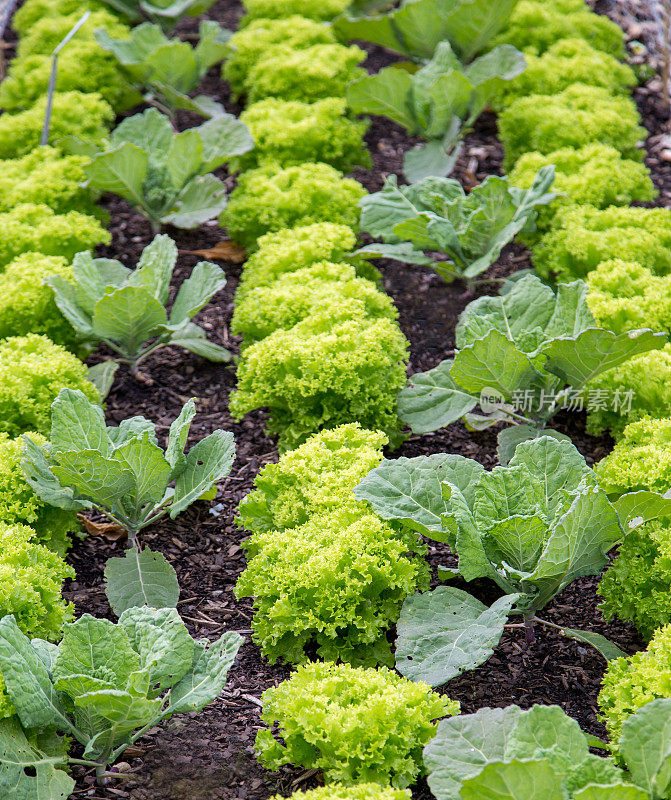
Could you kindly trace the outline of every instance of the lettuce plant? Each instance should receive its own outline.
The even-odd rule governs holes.
[[[297,792],[291,796],[292,800],[411,800],[410,790],[405,789],[395,789],[391,787],[384,787],[377,783],[359,783],[353,786],[330,783],[328,786],[314,789],[304,792]],[[272,800],[285,800],[284,795],[274,795]]]
[[[420,135],[428,143],[407,152],[404,157],[403,167],[406,177],[414,182],[433,176],[448,175],[454,167],[460,149],[457,145],[494,95],[500,92],[504,83],[518,76],[525,68],[524,58],[520,52],[509,46],[499,47],[464,67],[448,42],[441,42],[429,63],[414,72],[403,65],[396,65],[384,69],[374,75],[363,77],[351,83],[347,90],[348,103],[353,112],[384,115],[401,125],[411,134]],[[406,8],[415,8],[422,3],[407,3]]]
[[[408,385],[399,395],[399,415],[417,433],[433,431],[450,424],[463,417],[474,426],[485,428],[502,421],[514,423],[515,427],[503,430],[499,435],[499,456],[503,462],[511,455],[517,442],[540,434],[560,407],[569,407],[572,397],[578,396],[597,376],[640,354],[664,347],[668,335],[644,329],[615,332],[597,326],[586,302],[587,286],[581,281],[559,285],[556,293],[533,275],[525,275],[499,296],[485,296],[471,302],[460,316],[456,331],[455,357],[445,360],[432,370],[412,376]],[[471,413],[478,403],[485,415],[479,417]]]
[[[285,742],[283,746],[269,729],[263,729],[257,734],[256,747],[263,765],[276,769],[287,763],[324,770],[326,782],[339,781],[347,785],[370,781],[401,788],[409,786],[422,771],[421,750],[433,737],[436,727],[434,719],[459,713],[459,703],[435,694],[425,683],[414,684],[386,669],[366,669],[327,663],[314,663],[298,668],[287,681],[264,691],[262,720],[272,728],[276,723],[278,736]]]
[[[633,526],[665,509],[669,502],[649,492],[647,508],[636,495],[625,495],[613,504],[582,456],[568,440],[543,436],[519,444],[507,466],[487,472],[478,462],[457,455],[443,454],[383,461],[355,489],[356,498],[367,501],[380,518],[397,522],[434,540],[447,543],[458,558],[457,574],[469,581],[479,578],[490,578],[506,593],[489,608],[461,589],[444,586],[406,599],[397,627],[396,666],[407,677],[439,686],[461,672],[485,662],[497,645],[510,613],[521,615],[528,642],[533,642],[535,625],[547,625],[597,648],[607,660],[623,653],[599,634],[562,628],[538,617],[537,613],[577,577],[598,574],[608,562],[607,553],[623,539],[623,525]]]
[[[84,166],[88,186],[98,191],[115,193],[125,199],[150,221],[155,233],[164,225],[170,224],[182,228],[195,228],[220,213],[226,207],[226,190],[224,184],[211,173],[234,156],[247,152],[254,144],[244,125],[231,115],[220,116],[181,133],[175,133],[168,118],[155,109],[150,109],[122,121],[100,148],[75,141],[69,142],[72,148],[91,156],[90,162]]]
[[[243,24],[248,24],[248,20],[252,21],[259,18],[282,19],[294,15],[299,15],[306,18],[322,21],[331,19],[344,11],[350,0],[244,0],[243,4],[246,14],[243,18]]]
[[[173,118],[179,108],[194,111],[205,117],[221,116],[225,113],[223,107],[211,98],[201,95],[193,98],[189,96],[197,87],[209,69],[216,63],[222,60],[228,51],[227,42],[232,34],[212,21],[201,21],[199,28],[199,41],[195,47],[178,39],[169,39],[158,25],[144,23],[132,29],[129,37],[114,40],[105,29],[97,31],[96,36],[98,42],[103,49],[113,54],[130,84],[143,94],[145,101],[167,111]]]
[[[166,450],[158,445],[154,424],[142,416],[126,419],[117,427],[107,427],[101,407],[90,402],[82,392],[63,389],[52,405],[50,441],[42,447],[26,434],[23,467],[30,485],[41,499],[59,508],[81,511],[94,508],[120,525],[128,534],[131,544],[135,544],[139,531],[168,515],[172,520],[229,473],[234,459],[233,434],[218,430],[201,440],[185,454],[184,450],[195,411],[195,402],[191,398],[171,425]]]
[[[621,739],[612,744],[620,762],[628,771],[617,766],[611,759],[593,754],[588,749],[599,741],[584,734],[575,720],[567,716],[560,707],[535,705],[525,711],[514,705],[503,708],[482,708],[477,713],[445,719],[439,723],[437,735],[424,750],[424,761],[432,794],[439,800],[480,800],[485,797],[500,800],[560,800],[570,796],[574,800],[661,800],[669,796],[668,764],[671,753],[671,700],[659,700],[644,707],[626,722]]]
[[[554,179],[554,168],[548,165],[539,171],[529,189],[519,189],[510,185],[506,178],[490,176],[467,195],[457,179],[426,178],[418,183],[399,187],[395,175],[387,178],[382,191],[365,196],[359,204],[362,209],[360,224],[361,230],[383,240],[383,245],[373,244],[356,251],[358,255],[369,258],[384,257],[430,266],[447,282],[457,279],[465,279],[471,289],[476,278],[497,260],[504,246],[523,230],[534,230],[537,209],[550,203],[556,195],[548,191]],[[424,255],[423,250],[443,252],[448,256],[446,261],[436,262]]]
[[[66,625],[62,641],[57,645],[24,636],[11,614],[0,619],[0,666],[7,691],[19,719],[0,722],[0,749],[22,757],[4,759],[0,765],[0,786],[11,786],[25,797],[59,798],[68,796],[75,784],[62,769],[70,762],[95,766],[100,785],[105,783],[106,771],[132,743],[175,713],[199,712],[220,694],[243,638],[230,631],[214,642],[192,639],[175,609],[138,607],[124,611],[117,624],[87,614]],[[83,758],[56,757],[27,742],[47,729],[54,729],[76,740],[84,749]]]
[[[78,253],[73,262],[71,276],[51,275],[45,282],[52,288],[56,304],[81,340],[90,345],[106,344],[117,354],[112,364],[126,363],[132,374],[137,375],[140,364],[151,354],[166,346],[177,346],[216,362],[230,361],[231,355],[229,351],[207,340],[205,331],[190,320],[226,283],[225,274],[216,264],[201,261],[194,267],[190,276],[180,286],[169,314],[166,309],[170,291],[170,283],[178,252],[175,243],[166,235],[158,235],[143,251],[135,271],[128,269],[118,261],[110,259],[94,259],[89,252]]]
[[[184,16],[197,17],[209,10],[215,0],[152,0],[102,0],[104,2],[134,25],[145,20],[159,24],[165,32],[170,32]]]
[[[447,4],[438,0],[403,0],[397,8],[371,15],[355,15],[349,12],[335,20],[334,27],[341,36],[351,39],[362,40],[377,44],[421,62],[431,59],[439,46],[447,41],[459,58],[467,64],[486,48],[493,37],[504,28],[518,0],[456,0]]]

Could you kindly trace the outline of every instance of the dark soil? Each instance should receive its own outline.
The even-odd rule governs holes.
[[[218,428],[234,431],[238,453],[231,475],[221,486],[213,504],[198,503],[173,521],[158,525],[143,534],[143,543],[163,553],[176,569],[182,591],[179,609],[193,635],[214,638],[231,629],[244,633],[246,640],[223,695],[201,715],[177,717],[141,740],[117,767],[121,778],[106,790],[95,788],[92,774],[79,768],[74,798],[131,798],[138,800],[260,800],[317,784],[318,776],[287,768],[272,774],[258,766],[253,752],[263,690],[287,677],[289,668],[269,665],[251,641],[252,604],[235,600],[234,585],[246,562],[240,543],[246,536],[234,524],[235,509],[263,465],[278,458],[274,442],[264,433],[264,413],[249,414],[240,424],[229,417],[228,398],[235,385],[234,367],[209,364],[189,354],[165,349],[146,362],[143,381],[120,373],[106,404],[110,423],[141,413],[157,423],[159,435],[164,434],[186,400],[196,396],[198,412],[191,433],[193,442]],[[469,713],[483,706],[559,704],[589,732],[602,736],[596,702],[605,663],[594,651],[543,629],[533,647],[526,646],[519,631],[510,630],[487,664],[450,682],[443,690]],[[411,345],[409,373],[430,369],[452,353],[456,318],[469,300],[461,284],[446,285],[429,269],[382,261],[384,287],[398,306],[401,326]],[[66,586],[65,596],[75,603],[77,612],[111,617],[104,593],[103,566],[108,557],[123,553],[124,543],[91,536],[75,543],[70,558],[78,577]],[[602,632],[630,653],[642,645],[630,625],[604,622],[597,608],[596,578],[578,579],[547,608],[545,616],[555,623]],[[410,456],[449,451],[473,458],[490,468],[495,464],[496,432],[468,433],[460,423],[435,434],[411,437],[397,454]],[[387,174],[400,172],[402,153],[414,144],[399,126],[376,117],[366,138],[375,163],[371,170],[358,169],[352,174],[371,191],[379,191]],[[502,157],[493,115],[484,115],[468,138],[455,175],[468,187],[499,171]],[[151,237],[149,225],[123,202],[110,196],[103,204],[111,214],[112,244],[99,252],[132,266]],[[665,206],[671,196],[671,165],[662,156],[668,118],[656,92],[643,87],[635,93],[650,134],[648,161]],[[228,332],[241,265],[222,262],[229,284],[198,317],[213,340],[237,352],[238,341]],[[205,249],[227,237],[214,223],[192,232],[169,230],[182,253],[175,282],[185,278],[198,259],[184,251]],[[607,437],[595,439],[587,434],[583,417],[564,415],[557,422],[591,463],[603,457],[612,446]],[[522,246],[509,246],[487,277],[500,277],[530,266],[529,254]],[[242,9],[236,0],[220,0],[206,16],[234,29]],[[229,111],[238,112],[214,68],[199,90],[224,102]],[[371,48],[367,66],[373,72],[394,59],[379,48]],[[451,562],[447,549],[431,544],[431,565]],[[470,585],[468,589],[489,602],[496,596],[491,585]],[[198,30],[195,19],[181,22],[178,33],[187,36]],[[431,797],[424,782],[413,792],[416,799]],[[180,129],[200,121],[184,114],[178,121]],[[480,286],[478,294],[495,291],[495,284]]]

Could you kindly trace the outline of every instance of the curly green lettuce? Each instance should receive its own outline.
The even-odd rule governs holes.
[[[336,44],[336,36],[330,27],[298,15],[294,15],[283,19],[253,19],[243,28],[235,32],[229,41],[230,53],[223,64],[222,75],[229,83],[235,97],[244,95],[247,78],[250,71],[260,58],[273,46],[282,45],[296,50],[319,44]]]
[[[510,44],[525,52],[537,55],[543,54],[555,43],[567,37],[584,39],[594,48],[620,59],[625,57],[624,37],[622,29],[616,24],[604,16],[593,13],[583,0],[519,0],[504,31],[495,38],[493,44]]]
[[[594,48],[586,40],[579,38],[566,38],[556,42],[540,57],[530,54],[526,54],[527,68],[517,78],[505,84],[493,105],[498,109],[504,108],[520,97],[531,95],[552,95],[557,94],[575,83],[603,88],[615,94],[628,92],[637,82],[634,72],[630,67],[609,54]]]
[[[297,15],[316,20],[329,20],[344,12],[352,0],[243,0],[243,6],[247,14],[242,20],[242,24],[246,24],[246,20],[253,20],[259,18],[272,18],[276,19],[285,18],[293,15]]]
[[[34,430],[48,436],[51,426],[51,405],[63,387],[82,391],[91,402],[100,403],[100,397],[95,387],[87,378],[87,368],[81,361],[64,348],[51,342],[46,336],[32,334],[22,337],[10,337],[0,341],[0,430],[12,436]]]
[[[231,170],[250,169],[267,161],[282,167],[309,162],[326,163],[344,172],[357,165],[371,166],[370,156],[362,139],[369,124],[365,121],[355,121],[346,116],[346,101],[342,98],[331,97],[312,103],[267,98],[248,107],[240,117],[254,138],[255,148],[247,154],[231,161]]]
[[[297,448],[284,453],[276,464],[267,464],[254,479],[255,490],[246,496],[239,506],[237,522],[241,527],[256,533],[294,528],[305,523],[314,515],[345,508],[365,514],[369,508],[366,502],[355,500],[353,490],[371,470],[378,466],[382,459],[382,449],[388,441],[382,432],[365,430],[357,423],[351,423],[317,433]],[[254,553],[253,546],[246,545],[249,552]]]
[[[64,213],[74,210],[94,216],[102,217],[103,213],[95,204],[91,190],[82,186],[86,179],[82,166],[89,160],[85,157],[74,155],[63,155],[56,149],[50,146],[37,148],[27,155],[17,159],[8,159],[0,161],[0,212],[9,211],[17,205],[23,203],[39,204],[48,206],[56,213]]]
[[[91,249],[100,243],[109,243],[111,236],[97,219],[76,211],[70,211],[64,214],[56,214],[49,206],[24,203],[14,207],[11,211],[0,213],[0,269],[6,265],[17,256],[30,251],[59,256],[69,260],[78,252]]]
[[[407,341],[396,324],[388,319],[342,321],[329,315],[312,315],[288,330],[279,330],[244,350],[238,369],[238,386],[231,399],[230,412],[238,419],[254,409],[266,407],[270,410],[269,431],[280,436],[279,446],[282,451],[298,446],[313,432],[358,420],[364,427],[385,432],[394,447],[402,441],[396,407],[396,396],[405,383]]]
[[[343,97],[349,83],[367,74],[358,65],[366,59],[366,52],[354,45],[348,47],[338,44],[318,44],[302,49],[294,49],[288,46],[277,45],[266,50],[249,72],[245,82],[245,93],[250,104],[269,97],[309,102],[329,97]]]
[[[26,480],[21,464],[24,441],[22,436],[11,439],[3,432],[0,436],[0,523],[11,525],[21,524],[31,526],[33,533],[33,539],[61,555],[66,553],[71,543],[69,534],[80,530],[75,511],[64,510],[51,505],[39,498]],[[48,441],[40,434],[29,430],[30,438],[42,447]]]
[[[579,278],[584,279],[603,262],[614,259],[637,263],[658,275],[671,274],[671,210],[663,208],[611,207],[601,210],[589,205],[569,205],[558,210],[552,230],[543,236],[539,243],[533,248],[533,262],[537,272],[544,278],[553,277],[560,281],[571,281]]]
[[[395,789],[391,787],[384,787],[377,783],[361,783],[354,786],[346,786],[331,783],[327,786],[314,789],[304,792],[297,792],[291,796],[291,800],[411,800],[410,790]],[[276,795],[270,800],[285,800],[284,796]]]
[[[424,682],[413,683],[389,670],[354,668],[346,664],[314,663],[298,668],[288,680],[264,692],[262,719],[270,727],[277,725],[277,733],[284,745],[266,728],[257,735],[256,748],[261,762],[274,770],[287,763],[324,770],[326,782],[339,781],[347,785],[371,781],[400,788],[410,785],[423,772],[422,749],[435,735],[437,719],[459,713],[459,704],[435,693]]]
[[[56,23],[59,18],[77,13],[81,16],[87,10],[92,12],[109,11],[109,5],[101,0],[26,0],[17,10],[12,18],[12,26],[21,38],[30,34],[31,30],[43,20],[48,19]]]
[[[341,173],[327,164],[307,163],[279,170],[271,165],[248,171],[241,176],[220,219],[221,224],[226,226],[231,239],[243,245],[248,249],[255,249],[259,237],[268,232],[326,221],[355,228],[358,224],[359,212],[358,202],[366,193],[364,188],[354,180],[343,178]]]
[[[600,143],[614,147],[625,157],[643,161],[643,153],[638,144],[645,139],[647,132],[640,124],[640,118],[635,104],[629,97],[613,95],[607,89],[579,84],[573,84],[557,94],[524,96],[517,99],[501,113],[498,119],[499,133],[505,151],[504,168],[509,171],[524,153],[534,151],[547,154],[565,147],[579,148],[590,143]]]
[[[63,316],[56,305],[52,289],[43,282],[51,275],[59,275],[67,279],[72,277],[72,270],[66,259],[56,256],[48,256],[34,252],[28,252],[14,258],[0,275],[0,339],[10,336],[19,336],[33,333],[46,335],[54,342],[73,350],[77,349],[77,338],[71,325]]]
[[[588,204],[598,209],[604,209],[610,206],[627,206],[635,202],[647,202],[653,200],[657,194],[646,166],[640,162],[624,158],[615,148],[600,144],[588,144],[578,149],[567,147],[544,155],[538,152],[526,153],[520,157],[509,176],[512,185],[530,189],[539,169],[549,165],[555,165],[555,178],[552,189],[560,195],[549,205],[537,209],[538,217],[536,225],[538,233],[525,235],[525,240],[534,243],[541,233],[545,233],[554,225],[557,212],[563,207],[573,204],[580,205]]]
[[[269,286],[282,276],[309,266],[321,261],[339,262],[356,246],[356,235],[350,227],[326,222],[284,229],[260,236],[257,243],[258,248],[249,258],[245,264],[236,293],[236,304],[241,303],[245,295],[256,288]]]
[[[236,306],[230,328],[234,333],[242,335],[245,346],[259,341],[279,329],[288,329],[315,313],[338,315],[339,319],[397,319],[398,314],[390,298],[382,292],[369,280],[357,277],[353,266],[342,263],[321,262],[284,275],[268,287],[260,287],[250,290]]]
[[[598,588],[598,592],[604,600],[600,608],[606,619],[610,620],[615,617],[633,623],[644,638],[648,641],[657,629],[671,622],[671,528],[668,521],[654,520],[627,532],[614,563],[605,571]]]
[[[630,659],[620,658],[610,661],[603,679],[602,689],[598,700],[602,718],[606,726],[612,742],[618,742],[625,721],[640,708],[655,699],[671,697],[671,624],[656,631],[646,650],[635,654]]]
[[[115,111],[98,93],[69,92],[58,92],[54,94],[49,139],[49,143],[55,143],[68,136],[74,135],[83,140],[98,143],[103,139],[115,117]],[[41,97],[30,109],[15,114],[5,113],[0,116],[0,159],[18,158],[29,153],[38,147],[44,123],[46,97]]]

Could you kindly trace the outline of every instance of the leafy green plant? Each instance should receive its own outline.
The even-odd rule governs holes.
[[[314,663],[298,668],[288,680],[264,692],[262,720],[271,727],[277,724],[277,732],[284,742],[283,746],[267,728],[257,734],[256,747],[263,765],[276,769],[287,763],[324,770],[326,782],[339,781],[346,785],[369,781],[401,788],[410,785],[421,772],[421,748],[433,737],[436,727],[432,720],[459,712],[459,703],[433,693],[426,684],[414,684],[384,668],[378,670],[354,668],[346,664]]]
[[[247,152],[254,144],[245,126],[231,115],[220,116],[181,133],[175,133],[168,118],[155,109],[149,109],[122,121],[100,148],[71,140],[70,147],[91,157],[90,162],[84,166],[88,186],[98,191],[115,193],[125,199],[150,221],[155,233],[164,225],[170,224],[182,228],[195,228],[220,213],[226,207],[226,188],[211,172],[234,156]]]
[[[403,0],[398,8],[371,15],[356,15],[349,12],[335,20],[334,27],[341,36],[351,39],[363,40],[377,44],[421,62],[431,59],[441,44],[447,41],[463,63],[471,62],[477,54],[485,50],[493,37],[504,28],[518,0],[456,0],[447,4],[438,0]]]
[[[136,24],[146,20],[159,24],[165,32],[170,32],[184,16],[197,17],[209,10],[215,0],[155,0],[151,2],[147,0],[102,0],[127,19],[131,24]]]
[[[135,270],[128,269],[118,261],[110,259],[94,259],[89,252],[78,253],[73,262],[71,276],[51,275],[45,282],[52,288],[56,304],[81,340],[91,346],[105,343],[115,352],[116,358],[108,362],[107,380],[111,382],[114,372],[120,363],[128,364],[131,374],[137,375],[140,365],[149,355],[166,346],[177,346],[216,362],[229,361],[232,357],[229,351],[208,340],[203,329],[190,320],[226,284],[226,278],[221,268],[211,262],[198,262],[189,277],[180,285],[169,315],[165,307],[169,297],[171,279],[178,253],[175,243],[166,235],[159,235],[145,247]]]
[[[22,633],[11,614],[0,619],[0,666],[7,691],[19,719],[0,723],[0,786],[11,786],[25,797],[66,798],[75,785],[61,768],[72,762],[95,766],[99,782],[104,785],[107,767],[115,762],[132,743],[173,714],[200,711],[221,693],[243,638],[230,631],[214,642],[193,639],[174,608],[155,609],[143,607],[124,611],[117,624],[85,614],[75,622],[66,625],[62,641],[56,646],[39,639],[30,640]],[[55,757],[26,741],[50,727],[74,739],[84,747],[83,758]]]
[[[456,331],[456,349],[454,358],[445,360],[432,370],[415,375],[399,396],[399,415],[417,433],[434,431],[464,417],[473,427],[484,428],[501,421],[514,423],[515,427],[499,432],[499,457],[504,462],[509,458],[518,442],[543,432],[552,416],[562,407],[569,407],[572,397],[577,397],[594,378],[635,356],[665,346],[667,335],[644,329],[616,333],[597,326],[586,303],[587,287],[582,281],[559,285],[556,293],[533,275],[524,275],[500,295],[482,297],[470,303],[460,316]],[[478,404],[484,415],[471,414]]]
[[[293,800],[410,800],[411,796],[409,790],[395,789],[391,787],[384,787],[377,783],[361,783],[351,786],[330,783],[328,786],[310,790],[306,792],[297,792],[292,796]],[[271,800],[284,800],[284,796],[276,795]]]
[[[199,28],[199,42],[195,47],[178,39],[169,39],[158,25],[144,23],[133,28],[129,38],[113,39],[105,29],[96,32],[97,41],[103,49],[113,54],[130,84],[143,94],[145,101],[168,113],[172,119],[179,109],[194,111],[202,116],[213,117],[224,115],[224,108],[212,98],[202,95],[193,98],[189,96],[198,86],[210,67],[222,60],[228,51],[227,42],[232,34],[212,21],[201,21]]]
[[[369,245],[355,252],[365,258],[385,257],[430,266],[447,282],[457,279],[465,279],[471,289],[475,278],[495,262],[504,246],[523,230],[534,230],[537,209],[551,202],[556,195],[548,191],[554,179],[554,169],[550,166],[540,170],[529,189],[519,189],[510,185],[506,178],[490,176],[467,195],[457,179],[427,178],[416,184],[399,187],[395,176],[388,177],[381,192],[367,195],[359,202],[362,209],[360,224],[361,230],[383,240],[383,245]],[[443,252],[447,255],[447,261],[434,261],[423,254],[423,250]]]
[[[165,452],[157,443],[154,424],[142,416],[126,419],[117,427],[107,427],[101,407],[93,404],[80,392],[63,388],[52,405],[50,441],[42,447],[26,435],[23,464],[28,481],[39,497],[56,507],[79,511],[94,509],[118,523],[128,534],[131,544],[135,544],[139,531],[167,515],[173,519],[230,472],[234,456],[233,434],[218,430],[201,440],[185,454],[184,450],[195,411],[195,401],[191,399],[172,423]]]
[[[349,0],[244,0],[243,5],[247,14],[243,17],[243,24],[261,18],[281,19],[293,15],[297,15],[316,20],[328,20],[341,13],[349,5]]]
[[[668,732],[671,721],[671,700],[661,700],[646,706],[628,721],[619,742],[618,755],[627,772],[615,765],[612,760],[590,753],[589,747],[600,743],[581,731],[577,722],[566,715],[560,707],[536,705],[525,711],[514,705],[503,708],[482,708],[477,713],[445,719],[439,723],[437,735],[424,750],[424,763],[428,773],[428,783],[436,800],[481,800],[486,797],[501,800],[562,800],[569,796],[575,800],[660,800],[669,796],[668,762],[671,757],[671,740]]]
[[[458,570],[442,570],[444,577],[456,573],[469,582],[477,578],[490,578],[506,593],[489,608],[461,589],[446,586],[406,599],[397,627],[396,666],[407,677],[439,686],[461,672],[483,663],[497,645],[510,613],[521,615],[528,642],[533,642],[536,624],[548,625],[568,636],[595,646],[607,660],[623,653],[599,634],[563,628],[538,617],[537,613],[577,577],[598,574],[608,562],[607,553],[624,537],[623,525],[631,526],[660,513],[667,501],[650,493],[648,508],[642,507],[637,496],[625,495],[613,505],[581,455],[568,440],[543,436],[519,444],[507,466],[487,472],[478,462],[457,455],[443,454],[386,461],[372,471],[355,490],[356,498],[367,501],[382,519],[395,521],[436,541],[446,542],[458,557]]]
[[[525,68],[524,57],[514,47],[502,46],[479,58],[468,66],[464,67],[448,42],[441,42],[429,63],[415,71],[403,64],[385,68],[375,75],[363,77],[351,83],[347,89],[348,103],[353,112],[384,115],[401,125],[411,134],[419,134],[428,143],[408,151],[404,156],[403,169],[407,179],[416,182],[434,176],[444,176],[452,171],[460,151],[458,144],[492,97],[500,93],[503,84],[519,75]],[[407,3],[406,8],[416,8],[420,3]]]

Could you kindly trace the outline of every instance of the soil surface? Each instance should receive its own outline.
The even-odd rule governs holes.
[[[234,598],[234,585],[246,562],[240,544],[246,535],[234,525],[236,506],[253,487],[253,479],[263,465],[278,459],[275,444],[264,432],[264,413],[257,412],[236,423],[228,412],[228,398],[235,385],[234,367],[211,364],[181,351],[164,349],[145,363],[143,381],[120,372],[107,402],[107,417],[112,424],[141,413],[157,423],[158,434],[163,436],[187,399],[197,397],[197,415],[191,430],[192,443],[219,427],[234,432],[238,453],[231,475],[220,487],[214,503],[197,503],[172,522],[162,523],[143,533],[143,543],[163,553],[175,567],[181,587],[180,611],[193,636],[213,638],[233,629],[247,638],[223,695],[202,714],[177,717],[139,741],[116,767],[120,779],[105,789],[95,788],[92,772],[77,768],[75,798],[132,798],[136,800],[259,800],[318,785],[320,776],[289,767],[272,774],[257,765],[252,745],[260,723],[261,692],[289,676],[287,666],[270,666],[250,639],[252,604]],[[460,701],[466,714],[485,706],[559,704],[590,733],[604,735],[595,704],[606,662],[591,649],[543,629],[534,645],[527,647],[519,630],[507,630],[494,655],[481,668],[454,679],[440,690]],[[385,288],[398,307],[401,327],[411,343],[409,374],[429,369],[452,353],[456,319],[469,300],[461,284],[446,285],[429,269],[381,261]],[[78,577],[66,585],[65,596],[82,612],[113,618],[103,591],[103,566],[109,557],[122,554],[126,543],[93,536],[76,542],[69,557]],[[605,622],[597,608],[596,578],[578,579],[547,608],[544,615],[556,624],[599,631],[630,653],[642,645],[631,625]],[[647,161],[660,192],[659,204],[668,205],[671,194],[671,165],[663,156],[668,146],[668,115],[654,80],[635,94],[649,134]],[[471,434],[459,423],[435,434],[411,437],[395,455],[411,456],[450,451],[476,459],[489,468],[495,465],[496,430]],[[400,172],[403,152],[414,144],[401,128],[380,117],[373,120],[366,139],[375,164],[371,170],[358,169],[352,174],[371,191],[379,190],[387,174]],[[467,187],[500,170],[502,155],[493,114],[484,114],[468,138],[455,174]],[[110,196],[102,202],[111,215],[112,243],[99,252],[134,267],[143,246],[152,239],[148,223],[122,201]],[[229,283],[197,317],[213,340],[237,353],[239,341],[228,332],[241,265],[221,261]],[[168,230],[181,251],[175,284],[187,276],[199,258],[186,252],[208,248],[227,238],[216,222],[194,231]],[[608,437],[595,438],[586,434],[584,417],[567,415],[555,421],[591,463],[605,456],[612,444]],[[531,266],[529,254],[521,245],[508,246],[486,277],[500,277]],[[242,9],[236,0],[219,0],[205,17],[235,28]],[[215,67],[198,90],[223,102],[229,111],[238,113]],[[373,72],[393,61],[394,56],[371,46],[366,66]],[[468,590],[489,603],[496,597],[496,587],[477,581]],[[450,563],[451,556],[442,546],[430,544],[431,565]],[[185,37],[197,31],[197,20],[181,22],[178,32]],[[413,791],[414,798],[432,797],[422,781]],[[177,121],[180,129],[200,122],[186,114]],[[484,283],[476,294],[493,293],[497,285]],[[610,3],[600,3],[597,10],[610,12]]]

